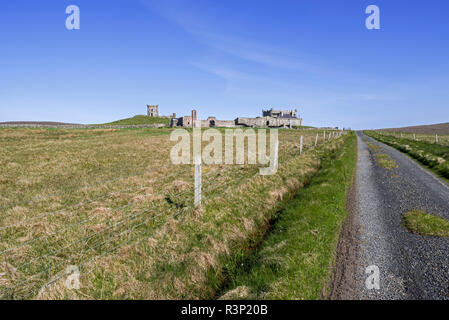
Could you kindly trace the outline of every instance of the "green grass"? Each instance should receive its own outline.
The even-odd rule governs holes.
[[[133,117],[112,122],[103,124],[100,125],[138,125],[157,124],[170,124],[170,120],[169,118],[157,117],[151,117],[143,115],[137,115]]]
[[[347,191],[352,183],[355,172],[357,153],[355,136],[351,135],[346,141],[343,147],[322,162],[322,168],[307,187],[299,190],[292,199],[280,213],[269,234],[257,249],[246,256],[242,256],[236,269],[230,270],[229,283],[221,298],[228,299],[321,299],[323,288],[327,287],[331,275],[330,267],[334,262],[334,256],[340,229],[347,215],[346,207]]]
[[[405,213],[403,219],[404,226],[411,232],[417,234],[429,236],[445,237],[449,237],[449,221],[440,217],[426,213],[425,211],[416,210]]]

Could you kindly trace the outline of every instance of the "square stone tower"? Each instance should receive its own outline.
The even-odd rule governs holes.
[[[151,117],[157,117],[159,116],[158,111],[158,105],[147,105],[147,115]]]

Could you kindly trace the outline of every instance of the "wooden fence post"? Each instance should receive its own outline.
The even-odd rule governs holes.
[[[194,192],[194,204],[195,208],[201,208],[202,187],[202,177],[201,156],[196,156],[195,159],[195,165]]]

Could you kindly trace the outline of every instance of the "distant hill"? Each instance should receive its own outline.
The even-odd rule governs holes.
[[[394,128],[383,129],[381,130],[396,132],[412,133],[423,134],[449,134],[449,122],[447,123],[443,123],[430,125],[412,126],[408,127]]]
[[[0,122],[0,125],[36,125],[55,126],[66,126],[77,125],[79,124],[67,123],[58,122],[44,121],[10,121],[8,122]]]
[[[137,115],[130,118],[123,119],[108,123],[100,124],[85,125],[69,123],[58,122],[42,121],[18,121],[0,122],[0,126],[4,126],[37,127],[60,127],[73,126],[86,127],[109,126],[128,126],[151,125],[159,125],[157,124],[170,125],[170,118],[166,117],[151,117],[143,115]]]
[[[100,124],[101,125],[137,125],[156,124],[170,124],[170,118],[166,117],[153,117],[142,115],[137,115],[133,117],[115,121],[110,123]]]

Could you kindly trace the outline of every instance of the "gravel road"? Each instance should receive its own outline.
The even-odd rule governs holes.
[[[350,205],[353,209],[341,235],[337,257],[336,277],[330,299],[449,299],[449,238],[443,238],[416,235],[409,232],[402,226],[402,214],[408,211],[418,209],[449,219],[449,185],[397,150],[376,141],[358,131],[358,162],[356,179],[352,197],[354,203]],[[397,164],[398,168],[388,170],[379,166],[372,150],[368,148],[366,141],[372,142],[380,147],[379,152],[388,154]],[[367,289],[365,282],[369,275],[365,271],[367,266],[378,266],[380,273],[380,289]]]

